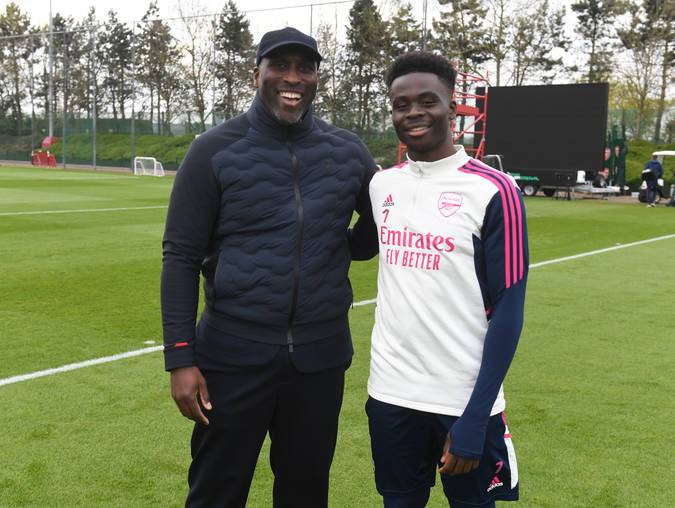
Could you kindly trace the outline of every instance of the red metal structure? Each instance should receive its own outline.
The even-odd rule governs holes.
[[[478,147],[474,148],[473,144],[469,146],[465,145],[466,153],[481,161],[484,155],[485,135],[487,122],[488,90],[489,85],[487,77],[458,71],[453,98],[457,105],[456,115],[451,122],[451,133],[453,143],[458,144],[468,133],[474,137],[479,136],[480,140]],[[399,143],[397,161],[400,163],[407,147],[403,144]],[[464,125],[460,131],[457,120],[460,116],[465,118]],[[478,94],[477,89],[482,89],[482,93]]]
[[[56,167],[56,160],[54,155],[48,150],[57,142],[57,138],[53,136],[49,136],[44,138],[41,144],[41,149],[33,150],[31,154],[31,163],[33,166]]]
[[[476,159],[482,160],[484,153],[485,137],[487,121],[489,83],[486,77],[458,71],[453,100],[457,103],[457,113],[451,124],[453,142],[457,143],[467,134],[471,134],[474,139],[479,135],[480,141],[477,148],[470,146],[465,146],[466,151]],[[461,131],[457,126],[457,117],[465,117],[465,124]],[[482,89],[482,93],[478,94],[478,89]],[[468,117],[474,118],[468,122]]]
[[[56,167],[56,163],[55,156],[48,151],[37,150],[33,150],[31,156],[31,162],[33,166]]]

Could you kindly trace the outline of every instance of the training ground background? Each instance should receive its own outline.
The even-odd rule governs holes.
[[[181,507],[185,496],[191,423],[180,416],[171,399],[161,353],[157,351],[61,373],[9,383],[15,376],[145,348],[160,345],[159,278],[161,263],[161,237],[172,180],[121,174],[0,167],[0,507]],[[507,408],[520,468],[522,507],[672,507],[675,491],[673,424],[675,413],[675,320],[673,307],[675,286],[675,210],[609,200],[559,200],[537,197],[526,199],[532,265],[528,285],[525,327],[506,384]],[[332,471],[330,502],[331,507],[380,507],[374,486],[364,405],[374,304],[353,307],[350,317],[356,354],[348,374],[337,450]],[[351,274],[355,303],[375,298],[377,261],[353,264]],[[262,452],[249,499],[250,507],[271,507],[271,484],[266,445]],[[667,236],[659,240],[566,260],[560,258]],[[439,485],[429,506],[445,506]]]

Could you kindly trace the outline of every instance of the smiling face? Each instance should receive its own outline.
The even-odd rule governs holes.
[[[451,91],[445,83],[439,79],[436,74],[425,72],[414,72],[397,77],[392,83],[389,92],[392,109],[392,121],[398,137],[400,141],[407,145],[409,155],[413,160],[426,161],[435,161],[449,156],[455,153],[449,131],[450,123],[450,117],[454,114],[456,107],[455,102],[450,100]]]
[[[318,79],[317,63],[311,52],[290,46],[285,46],[263,58],[259,66],[254,69],[254,83],[259,92],[263,102],[280,123],[288,125],[297,123],[309,108],[316,94]]]

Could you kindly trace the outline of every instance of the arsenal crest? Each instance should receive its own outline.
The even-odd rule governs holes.
[[[440,196],[438,202],[438,208],[441,214],[446,218],[452,215],[462,206],[463,196],[459,194],[451,192],[443,192]]]

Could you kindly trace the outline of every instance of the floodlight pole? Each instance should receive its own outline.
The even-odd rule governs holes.
[[[91,44],[91,75],[92,83],[91,81],[92,91],[92,157],[93,167],[95,170],[97,165],[96,154],[96,134],[97,128],[96,115],[97,117],[96,102],[97,98],[96,93],[96,70],[95,65],[96,39],[96,28],[94,27],[90,30]]]
[[[48,133],[49,137],[53,137],[53,111],[52,113],[53,105],[53,32],[52,9],[52,2],[50,0],[49,5],[49,50],[48,54],[49,66],[48,93]]]
[[[36,147],[35,134],[36,136],[35,117],[35,110],[34,77],[34,62],[35,44],[34,37],[35,36],[31,35],[31,46],[29,71],[30,77],[30,84],[29,88],[31,104],[31,150]]]
[[[216,48],[217,40],[216,42],[217,30],[217,19],[218,18],[214,17],[213,22],[213,32],[212,55],[213,63],[212,67],[213,71],[211,93],[212,91],[212,106],[211,110],[212,122],[212,127],[216,127],[216,86],[217,82],[216,71]]]
[[[422,45],[421,49],[424,51],[426,49],[427,29],[427,18],[428,2],[429,1],[425,0],[423,2],[423,22],[422,41]]]
[[[136,38],[135,31],[136,25],[132,25],[131,63],[131,121],[130,125],[131,145],[131,155],[130,166],[133,173],[136,148],[135,131],[135,101],[136,97],[135,90],[136,79],[135,58]]]
[[[66,38],[65,32],[63,36],[64,38],[64,78],[63,101],[63,112],[62,135],[62,160],[64,170],[66,167],[67,128],[67,105],[68,107],[67,99],[68,95],[69,61],[69,44]]]

